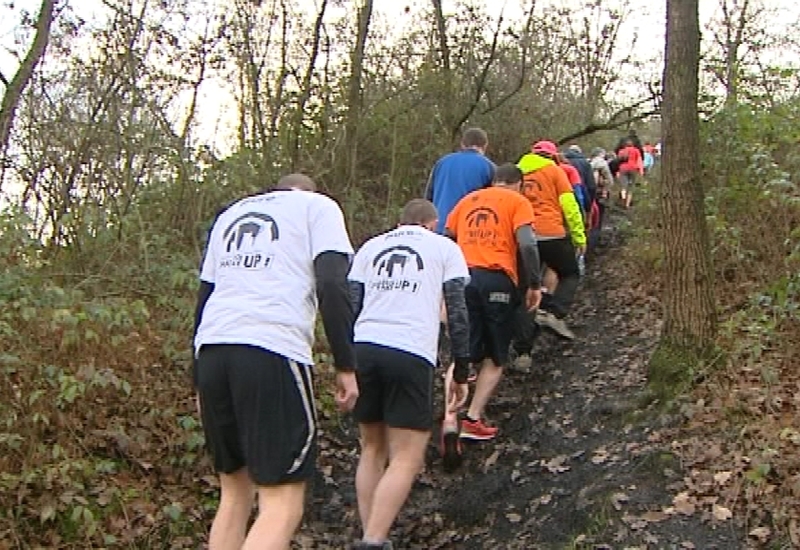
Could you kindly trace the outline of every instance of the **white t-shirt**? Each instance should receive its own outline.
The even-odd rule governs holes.
[[[440,318],[444,282],[458,278],[469,280],[469,271],[461,250],[453,241],[419,226],[406,225],[373,238],[363,245],[356,254],[348,279],[364,284],[364,296],[363,307],[355,325],[354,341],[377,344],[401,350],[421,357],[435,365],[436,359]]]
[[[286,191],[281,190],[246,198],[232,205],[219,216],[212,228],[200,276],[201,280],[215,284],[214,289],[205,306],[195,340],[195,353],[204,344],[246,344],[260,347],[307,365],[313,364],[312,351],[317,303],[313,261],[320,253],[331,251],[352,255],[353,249],[346,230],[342,211],[334,201],[320,194],[296,190]]]

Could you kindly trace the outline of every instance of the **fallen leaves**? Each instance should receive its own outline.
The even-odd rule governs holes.
[[[510,523],[515,524],[520,522],[522,518],[521,514],[515,513],[506,513],[506,518]]]
[[[694,514],[696,510],[696,506],[693,498],[689,494],[688,492],[681,492],[673,498],[673,506],[672,510],[676,513],[686,516],[689,516]]]
[[[729,471],[721,471],[723,472],[718,472],[714,474],[714,481],[719,485],[725,485],[729,481],[733,474],[733,472]]]
[[[761,526],[753,529],[749,532],[749,536],[757,539],[761,544],[765,544],[771,535],[771,530],[767,527]]]
[[[726,507],[720,505],[714,504],[712,507],[712,514],[715,519],[719,521],[726,521],[732,518],[733,515],[730,509]]]
[[[499,458],[500,454],[500,450],[496,450],[484,461],[483,468],[483,472],[485,473],[496,464]]]
[[[600,447],[594,451],[591,461],[592,463],[597,465],[605,463],[609,459],[610,455],[604,447]]]
[[[649,523],[657,523],[666,520],[669,516],[665,513],[661,511],[649,511],[641,515],[639,518]]]
[[[545,469],[551,473],[556,474],[560,474],[566,472],[570,470],[570,466],[566,465],[566,463],[569,459],[569,456],[565,455],[559,455],[547,461],[543,460],[542,459],[541,464]]]
[[[612,505],[617,511],[621,511],[623,504],[629,502],[629,497],[624,493],[614,493],[611,497],[611,501]]]

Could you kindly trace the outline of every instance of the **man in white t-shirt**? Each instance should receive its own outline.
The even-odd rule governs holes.
[[[314,183],[304,175],[294,174],[281,178],[275,190],[242,199],[220,212],[212,228],[201,270],[194,343],[196,362],[194,372],[206,442],[220,477],[221,499],[209,536],[209,549],[287,549],[303,515],[305,481],[313,475],[316,455],[316,419],[312,381],[312,350],[316,312],[320,311],[337,369],[337,403],[343,411],[352,409],[358,396],[352,335],[354,316],[346,281],[352,249],[341,210],[333,200],[314,192]],[[260,512],[248,534],[247,525],[256,493]]]
[[[424,463],[425,449],[430,437],[433,420],[433,373],[437,355],[441,304],[444,298],[455,366],[450,391],[454,397],[450,407],[455,410],[466,402],[469,361],[469,326],[464,291],[469,279],[469,270],[460,248],[449,239],[436,233],[437,213],[432,203],[423,199],[415,199],[406,204],[398,228],[368,240],[356,254],[349,276],[351,296],[357,316],[354,334],[357,358],[357,374],[360,393],[354,412],[360,427],[362,448],[356,478],[359,511],[363,529],[363,539],[355,548],[364,549],[392,548],[387,539],[389,531]]]

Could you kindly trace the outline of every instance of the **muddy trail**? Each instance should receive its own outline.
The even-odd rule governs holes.
[[[633,549],[744,549],[744,537],[731,527],[731,522],[717,522],[707,514],[685,513],[678,495],[684,474],[679,459],[670,451],[672,431],[680,419],[657,412],[655,404],[646,405],[646,362],[656,341],[658,327],[654,304],[634,291],[618,260],[623,245],[620,232],[611,226],[603,237],[602,245],[589,265],[569,321],[578,339],[565,343],[546,333],[536,343],[532,361],[523,358],[508,370],[486,414],[501,429],[496,441],[465,445],[465,462],[455,474],[443,473],[435,434],[429,447],[427,464],[391,534],[396,549]],[[297,548],[344,549],[360,535],[356,509],[354,474],[357,457],[357,430],[349,419],[330,419],[321,439],[320,465]]]

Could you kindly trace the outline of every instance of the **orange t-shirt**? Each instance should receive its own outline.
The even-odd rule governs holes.
[[[565,172],[560,165],[551,164],[524,175],[522,186],[522,194],[531,202],[534,213],[534,228],[537,235],[558,238],[565,237],[567,233],[564,219],[564,215],[560,201],[560,195],[567,193],[573,193],[572,187]]]
[[[445,226],[448,231],[453,234],[464,255],[468,266],[504,272],[517,284],[518,278],[516,229],[533,223],[534,216],[530,202],[517,192],[510,189],[499,187],[491,187],[472,192],[460,200],[449,215]]]

